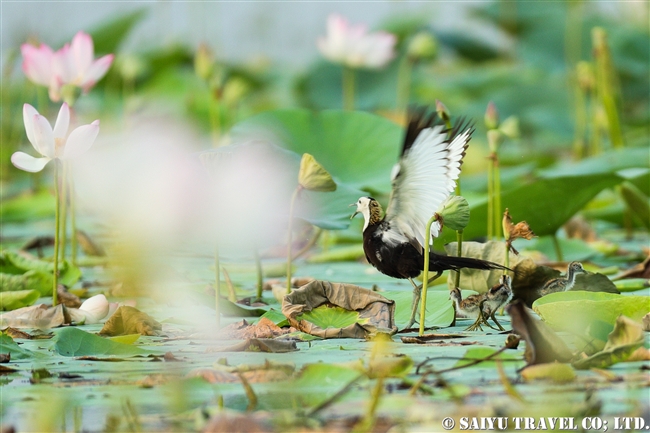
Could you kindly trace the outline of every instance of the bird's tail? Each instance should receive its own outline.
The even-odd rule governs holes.
[[[482,270],[490,270],[499,269],[513,271],[511,269],[499,264],[485,260],[467,257],[447,256],[438,254],[431,252],[430,254],[429,265],[430,269],[438,271],[449,270],[458,270],[464,268],[468,268]]]

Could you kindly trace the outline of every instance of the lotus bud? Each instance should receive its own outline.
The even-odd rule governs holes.
[[[313,191],[326,192],[337,190],[337,186],[329,173],[323,166],[318,163],[312,155],[305,153],[302,157],[300,165],[299,176],[299,184],[302,188]]]
[[[83,302],[79,309],[68,309],[72,321],[78,324],[95,324],[106,317],[110,310],[109,302],[103,294],[99,294],[90,298]]]
[[[437,42],[434,36],[429,31],[419,31],[411,40],[407,49],[407,56],[413,60],[431,60],[435,58],[437,53]]]
[[[470,209],[467,200],[461,196],[450,196],[442,205],[440,209],[437,211],[441,224],[453,230],[460,231],[467,227],[470,217]]]
[[[142,75],[146,68],[145,63],[138,56],[132,55],[120,55],[116,62],[116,66],[122,78],[126,81],[132,81],[141,75]]]
[[[497,109],[494,103],[491,100],[488,104],[485,114],[484,119],[485,124],[488,130],[496,129],[499,125],[499,114]]]
[[[436,111],[439,117],[447,124],[450,120],[450,114],[447,108],[441,101],[437,100],[436,101]]]
[[[499,129],[500,132],[507,137],[513,139],[520,137],[519,120],[517,116],[511,116],[507,118],[500,124]]]
[[[208,81],[212,74],[214,66],[214,57],[213,53],[210,49],[205,43],[200,43],[194,58],[194,66],[195,72],[202,80]]]
[[[250,90],[250,86],[248,81],[240,77],[235,76],[229,79],[226,83],[223,89],[222,96],[223,101],[227,104],[231,105],[236,103],[242,99]]]

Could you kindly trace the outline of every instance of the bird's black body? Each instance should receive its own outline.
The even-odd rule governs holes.
[[[395,245],[390,245],[383,241],[382,234],[390,227],[386,227],[389,223],[384,221],[368,226],[363,233],[363,247],[367,261],[384,274],[394,278],[405,279],[418,277],[424,268],[424,256],[412,243],[406,242]],[[429,259],[429,270],[433,272],[442,272],[446,270],[458,270],[462,268],[468,268],[484,270],[497,269],[507,269],[502,266],[491,262],[473,258],[448,256],[435,253],[430,250]]]

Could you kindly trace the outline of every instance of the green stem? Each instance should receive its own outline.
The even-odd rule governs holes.
[[[60,223],[61,234],[60,235],[60,256],[62,260],[65,260],[65,255],[67,243],[67,225],[68,203],[68,186],[69,166],[67,162],[62,162],[62,178],[61,182],[62,189],[61,193],[62,211]]]
[[[487,179],[488,189],[487,194],[488,198],[487,205],[487,239],[492,240],[494,235],[493,231],[494,227],[493,217],[494,217],[493,211],[494,205],[494,187],[493,180],[494,176],[493,171],[493,164],[491,160],[492,156],[491,154],[490,159],[488,166]]]
[[[421,305],[419,329],[419,336],[422,336],[424,332],[426,313],[426,303],[428,283],[429,264],[430,248],[429,241],[431,238],[431,224],[438,219],[438,215],[434,214],[427,223],[425,233],[424,258],[423,281],[421,295]]]
[[[586,92],[581,88],[579,84],[575,84],[575,124],[574,153],[574,159],[581,159],[586,155],[585,142],[587,127],[587,120],[588,116],[587,111],[587,105]]]
[[[221,121],[220,102],[217,94],[215,93],[219,90],[210,90],[212,97],[209,107],[210,120],[211,124],[211,132],[213,143],[213,147],[217,147],[221,130]]]
[[[399,66],[397,84],[397,106],[398,110],[402,110],[406,109],[409,100],[412,76],[413,62],[406,55],[402,60]]]
[[[505,243],[505,257],[504,266],[507,268],[509,268],[509,257],[510,247],[510,243],[511,242],[507,241]],[[504,276],[507,272],[508,271],[504,269]]]
[[[220,280],[221,270],[220,263],[220,257],[218,245],[215,248],[215,300],[216,322],[218,328],[220,325],[220,291],[221,293]]]
[[[463,234],[463,230],[459,230],[456,232],[457,242],[457,257],[462,257],[462,252]],[[455,287],[460,288],[460,270],[458,270],[457,272],[456,270],[455,281]]]
[[[355,72],[352,68],[344,66],[342,74],[343,102],[343,108],[346,110],[354,110],[355,76]]]
[[[54,162],[55,203],[55,234],[54,257],[53,284],[53,306],[56,306],[58,300],[57,298],[58,278],[59,256],[59,244],[61,203],[60,200],[60,188],[59,181],[60,183],[59,167],[60,163],[56,158]]]
[[[257,278],[257,301],[261,301],[262,297],[263,285],[263,274],[262,263],[257,248],[254,248],[254,258],[256,266]]]
[[[501,229],[501,194],[500,171],[500,167],[497,153],[495,151],[493,162],[494,168],[493,172],[494,192],[494,215],[493,219],[494,227],[493,232],[496,239]]]
[[[72,264],[76,266],[77,265],[78,249],[78,234],[76,220],[76,193],[75,189],[73,176],[71,175],[72,171],[68,174],[69,202],[69,208],[71,223],[71,256]]]
[[[288,233],[287,256],[287,281],[286,285],[287,289],[287,293],[291,293],[291,285],[292,263],[292,240],[293,218],[295,202],[298,195],[303,188],[299,185],[295,190],[292,195],[289,212]]]

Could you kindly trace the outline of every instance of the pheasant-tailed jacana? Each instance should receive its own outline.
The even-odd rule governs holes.
[[[363,245],[367,260],[382,273],[395,278],[408,279],[414,285],[414,296],[411,316],[407,329],[413,325],[422,287],[417,286],[412,279],[418,276],[424,268],[423,248],[429,246],[433,239],[439,235],[441,224],[437,221],[430,226],[432,239],[424,240],[426,224],[455,189],[461,166],[473,129],[468,123],[460,121],[449,131],[435,113],[428,114],[426,107],[409,110],[408,122],[402,147],[401,158],[392,171],[392,191],[388,208],[383,218],[380,204],[372,197],[362,197],[354,204],[357,208],[352,217],[359,213],[364,216]],[[458,270],[468,268],[487,270],[494,269],[506,269],[502,266],[488,261],[471,258],[447,256],[430,252],[429,269],[437,274],[430,280],[435,280],[446,270]]]
[[[513,295],[511,287],[511,279],[509,275],[503,274],[499,283],[488,290],[482,309],[486,322],[488,317],[491,318],[501,331],[505,330],[496,319],[495,314],[498,310],[500,308],[506,305],[512,299]]]
[[[575,284],[576,275],[579,273],[587,274],[581,263],[575,261],[568,264],[567,272],[565,277],[555,278],[547,282],[538,290],[540,297],[552,293],[570,290]]]
[[[450,297],[456,306],[456,313],[459,313],[468,318],[477,320],[466,329],[472,331],[478,329],[482,330],[481,323],[487,323],[484,317],[484,315],[480,314],[483,308],[486,298],[486,293],[471,295],[463,299],[459,288],[455,288],[450,291]]]

